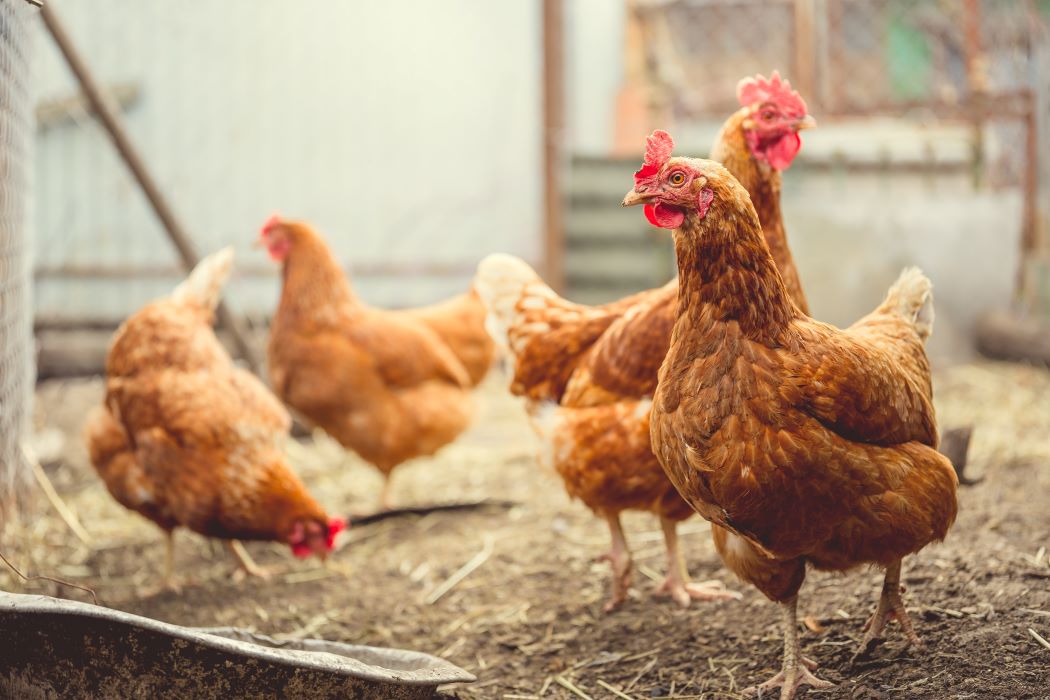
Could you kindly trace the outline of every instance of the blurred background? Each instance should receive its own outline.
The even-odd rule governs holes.
[[[276,269],[252,244],[260,224],[271,212],[311,220],[329,237],[365,299],[389,307],[426,303],[463,290],[482,254],[509,251],[539,265],[571,298],[597,303],[660,284],[674,273],[671,246],[640,215],[617,208],[649,130],[665,127],[677,137],[678,152],[705,155],[723,119],[736,109],[735,84],[742,76],[779,69],[805,97],[820,127],[805,134],[801,157],[784,179],[784,207],[789,236],[817,317],[844,326],[872,307],[903,265],[919,264],[936,283],[938,320],[934,356],[965,357],[978,315],[1021,298],[1046,305],[1047,149],[1050,138],[1050,57],[1045,28],[1050,2],[1018,0],[917,1],[877,0],[568,0],[546,3],[421,2],[359,3],[229,0],[200,7],[126,0],[55,0],[52,4],[102,88],[113,97],[133,142],[200,253],[233,243],[240,257],[231,305],[259,322],[273,309],[278,291]],[[33,22],[36,196],[34,303],[37,330],[110,329],[130,312],[169,289],[182,274],[175,251],[132,177],[92,115],[72,74],[41,23]]]
[[[921,265],[936,286],[937,327],[929,351],[939,365],[973,358],[983,316],[1006,309],[1039,319],[1050,307],[1050,0],[543,0],[491,4],[474,0],[363,2],[248,0],[184,3],[125,0],[48,0],[74,54],[107,102],[184,239],[182,248],[202,254],[232,243],[239,256],[228,300],[233,313],[261,332],[279,296],[279,271],[253,244],[261,224],[272,212],[310,220],[327,236],[364,300],[388,308],[428,303],[466,289],[478,260],[491,251],[513,252],[534,264],[570,299],[598,303],[661,284],[675,272],[667,236],[618,206],[652,128],[671,130],[682,154],[706,155],[721,122],[736,109],[735,85],[744,76],[778,69],[802,93],[818,123],[784,180],[783,203],[788,234],[815,317],[844,326],[872,308],[903,265]],[[0,57],[4,79],[3,286],[3,397],[9,426],[25,414],[34,368],[39,379],[98,373],[112,329],[131,312],[170,289],[184,273],[177,247],[101,123],[83,86],[32,2],[4,0]]]

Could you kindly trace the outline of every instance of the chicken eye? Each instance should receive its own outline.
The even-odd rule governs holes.
[[[761,115],[764,120],[769,121],[773,119],[775,115],[772,110],[764,110]]]
[[[679,171],[670,175],[668,179],[669,183],[673,186],[679,186],[683,185],[686,179],[685,174]]]

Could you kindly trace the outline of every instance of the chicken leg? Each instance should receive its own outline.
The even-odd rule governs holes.
[[[162,580],[140,590],[138,594],[144,598],[168,592],[180,592],[181,584],[176,580],[174,562],[175,549],[174,536],[174,530],[164,530],[165,538],[165,554]]]
[[[253,576],[265,579],[269,578],[270,574],[267,570],[261,567],[255,562],[241,543],[237,540],[226,540],[227,547],[237,560],[239,567],[238,572],[243,576]]]
[[[742,598],[740,593],[726,589],[722,581],[712,580],[697,583],[690,581],[688,572],[678,546],[677,524],[668,518],[661,518],[661,525],[665,541],[667,557],[667,576],[656,592],[656,596],[669,596],[684,609],[690,605],[691,600],[729,600]]]
[[[608,613],[616,609],[626,600],[627,592],[630,587],[632,578],[632,562],[618,512],[606,512],[605,516],[609,527],[612,541],[610,551],[598,558],[610,563],[612,571],[612,592],[609,599],[603,607],[603,611]]]
[[[918,648],[923,648],[923,643],[915,631],[908,614],[901,594],[903,590],[900,584],[901,561],[898,560],[887,568],[881,595],[875,612],[864,626],[865,635],[858,650],[854,656],[854,660],[868,653],[890,619],[896,619],[905,635],[908,643]]]
[[[392,509],[391,480],[392,475],[388,472],[383,472],[382,477],[383,479],[378,507],[380,512]]]
[[[746,689],[744,695],[761,699],[767,697],[766,691],[781,687],[780,700],[791,700],[801,685],[809,685],[816,689],[834,688],[834,684],[817,677],[811,672],[817,668],[817,663],[802,656],[799,648],[797,614],[797,595],[781,603],[783,617],[784,637],[784,650],[782,670],[772,678],[757,686]]]
[[[174,568],[175,551],[174,534],[174,530],[166,530],[164,577],[164,581],[163,585],[165,589],[173,591],[179,591],[179,586],[175,580]]]

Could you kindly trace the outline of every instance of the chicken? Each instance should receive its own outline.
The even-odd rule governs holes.
[[[756,690],[781,687],[781,698],[792,698],[800,685],[830,686],[812,673],[815,665],[800,656],[796,620],[797,597],[808,564],[821,570],[844,570],[867,563],[887,570],[881,598],[867,628],[862,651],[880,634],[889,618],[896,618],[911,644],[920,644],[902,601],[899,581],[902,558],[944,538],[957,515],[956,477],[950,462],[938,452],[930,373],[923,344],[933,325],[931,283],[917,269],[906,269],[878,309],[845,331],[810,319],[793,302],[772,257],[747,191],[719,163],[671,156],[673,144],[666,132],[656,132],[649,138],[645,171],[625,198],[624,206],[644,204],[664,228],[672,229],[679,270],[680,298],[669,351],[661,367],[650,420],[652,448],[683,499],[715,526],[715,545],[729,569],[783,607],[785,640],[783,670]]]
[[[512,392],[533,400],[559,401],[561,407],[532,405],[533,425],[551,446],[549,461],[562,478],[568,491],[608,522],[613,543],[607,558],[613,569],[613,590],[605,609],[615,609],[625,600],[631,577],[631,562],[620,522],[620,513],[627,509],[648,511],[660,516],[667,552],[668,576],[658,590],[684,606],[692,599],[726,598],[734,595],[715,584],[691,584],[677,548],[676,523],[690,516],[648,446],[648,404],[656,387],[658,370],[667,351],[678,302],[677,280],[604,307],[584,307],[558,298],[525,264],[505,256],[493,256],[481,264],[476,282],[493,311],[493,331],[506,339],[516,362]],[[737,89],[742,108],[726,121],[712,149],[748,186],[759,205],[763,231],[770,245],[780,252],[777,262],[787,279],[793,280],[791,295],[801,310],[808,308],[786,238],[780,211],[780,171],[788,167],[801,146],[798,131],[814,125],[802,98],[775,72],[769,81],[761,76],[742,80]],[[653,209],[646,216],[655,224]]]
[[[595,308],[574,304],[558,297],[527,264],[513,256],[498,254],[481,261],[474,285],[490,310],[489,324],[498,340],[510,350],[516,366],[511,392],[527,397],[530,420],[545,446],[544,460],[559,474],[570,497],[577,498],[608,523],[613,544],[605,557],[613,569],[612,592],[604,607],[608,613],[625,602],[632,576],[632,564],[620,520],[622,510],[644,510],[660,516],[668,557],[668,576],[657,591],[686,607],[692,599],[722,599],[736,596],[716,582],[690,583],[677,543],[676,523],[692,515],[656,462],[649,445],[648,420],[649,399],[643,393],[626,400],[621,397],[592,404],[570,402],[569,395],[595,346],[619,323],[648,312],[652,304],[668,298],[666,291],[677,289],[673,281],[660,290],[632,298],[623,312],[613,307]],[[655,386],[656,366],[650,368]]]
[[[291,426],[286,410],[253,375],[235,366],[211,329],[215,309],[232,263],[232,249],[224,249],[205,259],[168,298],[149,304],[125,321],[115,335],[106,360],[106,391],[104,405],[93,410],[83,430],[92,464],[117,502],[155,522],[167,534],[166,583],[173,585],[173,530],[181,525],[205,536],[225,539],[247,573],[262,574],[236,540],[269,540],[287,543],[296,555],[326,557],[344,523],[328,516],[323,508],[313,499],[287,462],[282,447]]]
[[[520,284],[520,292],[501,292],[505,306],[495,310],[493,334],[510,342],[515,363],[511,392],[532,399],[561,401],[571,375],[584,361],[603,364],[615,372],[618,366],[643,352],[645,366],[636,366],[631,373],[646,383],[626,393],[639,397],[652,394],[657,370],[666,352],[678,297],[677,280],[605,305],[593,307],[575,304],[556,296],[529,270],[520,275],[494,267],[494,274],[510,276],[500,284]],[[760,75],[741,80],[736,90],[742,108],[725,120],[711,151],[747,188],[756,207],[768,245],[774,252],[778,268],[787,281],[792,300],[806,313],[808,306],[787,240],[780,207],[781,171],[788,168],[802,146],[799,131],[816,126],[801,96],[775,71],[769,80]],[[607,329],[630,309],[640,305],[649,310],[604,337],[604,350],[588,354]],[[518,299],[532,298],[530,309],[519,308],[518,326],[509,328],[498,319],[510,317]],[[614,378],[593,365],[584,372],[615,382],[607,389],[614,395],[621,390]],[[645,336],[642,347],[632,347],[635,334]],[[581,375],[576,392],[585,390]]]
[[[458,310],[453,304],[424,311],[389,311],[369,307],[355,296],[346,277],[322,237],[305,223],[272,218],[263,228],[259,239],[283,270],[283,287],[279,305],[272,322],[268,351],[271,384],[280,398],[343,445],[377,468],[384,478],[380,507],[390,508],[390,475],[397,466],[412,458],[431,455],[455,439],[469,425],[474,409],[470,389],[481,374],[478,347],[486,343],[459,341],[470,334],[451,331],[456,316],[483,329],[482,317],[470,309],[470,296]],[[452,338],[475,370],[474,376],[441,336]]]
[[[471,386],[477,386],[485,377],[493,364],[495,356],[495,345],[485,326],[486,310],[475,289],[471,289],[466,293],[445,301],[425,307],[404,310],[404,313],[419,319],[441,338],[466,369],[470,378]]]
[[[741,108],[726,120],[711,150],[711,158],[723,164],[748,192],[756,209],[765,239],[791,298],[804,314],[809,312],[798,271],[788,244],[780,208],[781,172],[789,167],[801,148],[801,139],[798,132],[816,125],[802,97],[775,70],[769,79],[759,75],[741,80],[736,89]]]

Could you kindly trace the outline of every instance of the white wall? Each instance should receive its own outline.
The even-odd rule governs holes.
[[[313,221],[326,233],[344,261],[357,266],[377,263],[438,264],[469,267],[488,251],[504,250],[533,259],[540,257],[541,226],[540,147],[541,71],[540,4],[467,0],[367,2],[239,0],[215,2],[143,2],[139,0],[51,0],[103,84],[133,82],[142,87],[142,99],[125,114],[131,134],[202,251],[235,244],[243,265],[264,265],[266,256],[249,249],[260,224],[273,211]],[[38,262],[42,265],[142,266],[174,262],[173,251],[100,130],[85,116],[81,123],[57,126],[38,134]],[[43,315],[110,315],[127,313],[150,297],[163,293],[174,280],[148,280],[129,283],[54,281],[38,284],[38,311]],[[448,278],[358,279],[361,294],[379,304],[424,303],[465,287],[467,275]],[[37,95],[44,100],[72,95],[76,87],[42,27],[38,27]],[[254,311],[269,309],[278,292],[275,278],[238,282],[237,306]]]
[[[574,154],[608,156],[613,142],[616,98],[623,79],[623,40],[626,3],[622,0],[569,0],[566,4],[566,67],[567,145]]]

